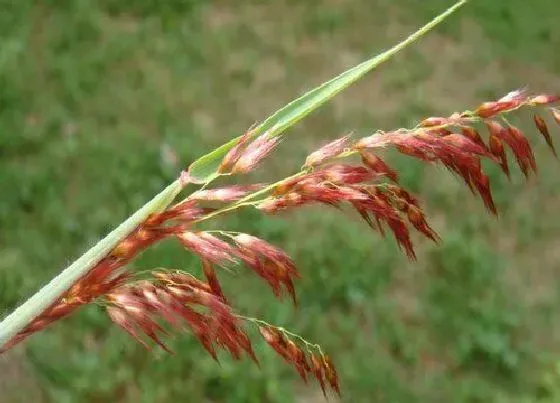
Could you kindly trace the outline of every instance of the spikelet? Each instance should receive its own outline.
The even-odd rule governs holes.
[[[269,133],[265,131],[265,133],[256,138],[252,143],[248,144],[233,165],[231,173],[247,173],[255,169],[259,162],[271,153],[273,150],[280,142],[280,137],[270,137]]]
[[[314,152],[310,154],[306,159],[304,165],[306,167],[310,167],[318,165],[329,159],[339,155],[343,152],[350,136],[351,135],[346,135],[331,142],[323,146]]]

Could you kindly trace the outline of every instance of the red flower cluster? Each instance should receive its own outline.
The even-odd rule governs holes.
[[[158,319],[162,319],[174,328],[181,329],[185,324],[198,339],[205,349],[217,360],[216,347],[225,349],[236,359],[241,359],[243,352],[257,362],[250,340],[241,327],[238,318],[232,313],[231,308],[222,301],[219,295],[215,295],[209,285],[185,273],[169,273],[160,271],[152,273],[155,281],[141,281],[117,287],[105,296],[109,304],[107,310],[112,320],[149,349],[142,336],[146,336],[167,351],[171,352],[161,340],[160,335],[168,332],[158,323]]]
[[[256,237],[242,233],[234,235],[224,232],[233,243],[229,243],[208,232],[198,232],[184,231],[176,236],[185,247],[201,257],[206,275],[210,283],[214,284],[216,290],[220,289],[212,265],[224,265],[240,261],[268,283],[277,297],[281,297],[284,289],[289,293],[295,303],[296,299],[293,280],[300,277],[291,258],[283,251]]]
[[[284,251],[252,235],[223,231],[200,231],[192,228],[201,221],[250,203],[267,214],[318,203],[336,207],[348,206],[355,210],[371,228],[384,234],[387,227],[410,259],[416,258],[410,235],[411,226],[436,243],[440,238],[427,222],[418,200],[399,184],[397,172],[375,153],[380,148],[393,147],[402,154],[430,163],[440,163],[462,179],[474,194],[478,194],[491,212],[496,213],[489,180],[482,167],[483,158],[493,162],[509,177],[508,148],[525,177],[538,170],[530,142],[519,129],[506,122],[500,123],[497,118],[522,107],[542,107],[557,102],[559,97],[544,95],[532,96],[523,91],[514,91],[496,101],[485,102],[473,111],[457,112],[447,117],[428,117],[415,128],[376,133],[351,143],[349,134],[330,142],[308,156],[300,173],[267,187],[260,185],[237,185],[214,189],[202,189],[164,211],[152,215],[122,241],[85,276],[0,350],[5,351],[29,335],[70,314],[79,307],[103,297],[111,319],[144,345],[147,337],[169,352],[161,337],[168,327],[179,329],[188,328],[215,360],[220,347],[238,360],[244,353],[257,362],[250,340],[240,325],[240,317],[234,314],[218,280],[216,267],[242,263],[265,281],[278,298],[288,293],[296,303],[293,279],[300,278],[294,262]],[[293,334],[269,325],[258,326],[262,337],[280,356],[293,365],[305,381],[310,374],[318,381],[324,392],[326,383],[339,394],[338,376],[330,358],[317,347],[296,336],[307,346],[307,352],[290,338]],[[200,258],[206,282],[182,272],[154,271],[149,280],[135,280],[122,268],[141,252],[156,242],[169,237],[175,238],[186,248]],[[279,138],[265,133],[253,139],[254,132],[248,130],[225,155],[219,169],[220,173],[248,173],[278,145]],[[534,114],[534,123],[552,151],[556,154],[548,125],[542,115]],[[340,159],[356,155],[361,156],[361,164],[344,163]],[[549,107],[553,120],[560,126],[560,111]],[[476,126],[486,125],[488,135],[485,141]],[[221,210],[208,204],[227,203]],[[188,173],[180,176],[186,182],[190,181]],[[253,200],[265,194],[265,199]]]
[[[288,209],[314,203],[322,203],[336,207],[344,203],[351,205],[372,228],[377,228],[383,235],[384,231],[382,223],[386,224],[393,233],[398,243],[411,259],[415,259],[415,254],[408,229],[407,222],[429,238],[437,242],[438,237],[428,224],[417,200],[404,189],[398,185],[376,182],[385,176],[397,180],[396,173],[384,162],[378,157],[364,151],[362,155],[366,166],[355,166],[343,164],[333,164],[320,167],[314,171],[280,183],[274,190],[274,195],[261,203],[257,207],[266,213],[274,213]]]

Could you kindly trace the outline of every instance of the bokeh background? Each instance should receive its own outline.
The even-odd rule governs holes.
[[[302,92],[390,46],[451,4],[451,0],[271,0],[267,1],[141,0],[2,0],[0,12],[0,313],[7,313],[174,178],[179,170],[203,153],[238,134]],[[560,166],[535,132],[528,115],[520,113],[514,122],[529,132],[540,164],[539,177],[526,183],[517,170],[509,183],[494,167],[489,168],[501,217],[495,220],[458,180],[445,171],[389,154],[386,158],[400,170],[403,183],[419,195],[444,242],[437,247],[421,239],[418,264],[409,263],[392,241],[371,233],[356,217],[318,208],[277,218],[264,218],[249,210],[214,225],[251,232],[283,247],[294,257],[304,277],[297,285],[300,308],[275,300],[251,274],[221,275],[225,288],[242,312],[286,327],[322,345],[337,361],[345,402],[560,402],[560,378],[556,363],[560,358],[560,210]],[[409,127],[423,117],[469,108],[526,84],[535,91],[560,92],[560,37],[558,0],[473,0],[459,14],[290,131],[276,156],[263,165],[255,179],[279,178],[298,168],[307,153],[325,141],[350,131],[362,136],[381,128]],[[224,357],[218,366],[189,335],[182,335],[169,342],[177,354],[149,353],[110,323],[101,309],[92,305],[0,357],[0,401],[5,402],[322,402],[321,389],[306,385],[262,341],[254,343],[262,367]],[[133,264],[137,269],[164,267],[198,270],[194,258],[171,242],[150,250]]]

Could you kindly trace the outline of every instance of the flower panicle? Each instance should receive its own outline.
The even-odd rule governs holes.
[[[483,169],[482,161],[487,160],[498,165],[506,176],[510,176],[509,152],[525,178],[537,173],[537,165],[531,145],[523,132],[505,120],[504,115],[523,107],[549,109],[550,118],[534,112],[533,123],[552,151],[556,155],[549,119],[560,125],[560,111],[552,106],[560,99],[550,95],[531,95],[525,90],[516,90],[495,101],[481,103],[474,111],[456,112],[447,117],[428,117],[412,129],[399,129],[387,132],[381,131],[352,142],[349,134],[332,141],[309,154],[300,173],[269,186],[257,185],[238,185],[199,190],[161,212],[152,214],[123,240],[85,276],[80,279],[52,305],[5,345],[0,347],[0,352],[7,350],[30,335],[71,314],[83,305],[102,300],[111,319],[147,348],[150,341],[171,353],[163,338],[173,329],[189,329],[211,356],[217,360],[219,350],[227,351],[235,360],[247,355],[258,364],[251,342],[241,325],[241,317],[235,314],[219,282],[216,268],[241,263],[266,282],[278,298],[287,295],[297,304],[294,282],[300,275],[293,260],[282,250],[255,236],[243,233],[223,231],[205,231],[194,228],[201,220],[250,204],[265,213],[272,214],[312,204],[322,204],[337,208],[350,207],[374,230],[384,236],[387,231],[392,233],[398,245],[412,261],[416,258],[411,232],[412,228],[433,242],[439,242],[439,236],[429,224],[419,201],[400,184],[397,171],[378,155],[381,148],[394,148],[400,153],[431,164],[441,164],[464,181],[465,185],[480,198],[490,212],[497,214],[488,176]],[[340,394],[338,375],[330,357],[298,336],[260,321],[252,321],[259,324],[259,332],[269,346],[295,368],[305,382],[311,375],[318,381],[324,393],[326,385]],[[154,270],[148,279],[136,280],[125,268],[137,255],[152,245],[166,238],[174,238],[200,259],[205,282],[184,271]],[[224,156],[219,169],[220,174],[249,173],[278,146],[280,137],[270,136],[274,128],[258,136],[250,128]],[[341,159],[356,155],[360,157],[360,163],[349,163]],[[223,209],[210,208],[205,204],[227,203]],[[475,126],[481,122],[486,129],[486,141],[483,131]],[[187,173],[183,179],[186,183],[190,181]]]

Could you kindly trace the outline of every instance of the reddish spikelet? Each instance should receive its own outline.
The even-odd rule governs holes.
[[[301,189],[303,186],[311,184],[319,184],[324,182],[323,173],[324,167],[319,170],[309,173],[302,175],[295,176],[279,182],[274,188],[272,193],[274,196],[285,195],[290,192],[295,192]]]
[[[481,147],[487,150],[487,147],[477,130],[472,127],[468,126],[465,126],[461,128],[461,134],[469,139]]]
[[[544,120],[541,115],[535,114],[534,113],[533,117],[535,124],[542,135],[555,156],[557,156],[554,145],[547,126]]]
[[[221,173],[228,172],[239,159],[246,145],[251,138],[253,134],[252,130],[248,130],[240,137],[235,146],[230,149],[223,159],[218,170]]]
[[[315,184],[304,186],[300,191],[303,196],[305,202],[311,203],[314,202],[318,202],[330,205],[336,207],[343,201],[367,200],[368,196],[358,189],[350,186],[334,185],[327,183],[325,184]]]
[[[529,175],[531,170],[535,173],[537,172],[537,168],[534,153],[527,139],[518,128],[508,125],[505,132],[502,133],[508,136],[512,140],[508,144],[512,150],[522,171],[525,176]]]
[[[522,103],[527,101],[528,97],[527,90],[526,88],[521,88],[511,91],[498,100],[498,101],[502,102],[513,101],[517,101]]]
[[[286,290],[291,296],[294,303],[296,303],[296,298],[292,280],[300,277],[300,276],[291,258],[283,251],[258,238],[247,234],[242,233],[237,235],[233,239],[238,245],[237,256],[250,268],[270,285],[276,296],[281,296],[281,286],[283,285]]]
[[[398,198],[403,199],[407,203],[414,206],[419,207],[420,207],[420,204],[418,200],[411,194],[405,189],[400,186],[396,185],[384,185],[385,189],[391,193],[393,195]]]
[[[510,92],[501,98],[497,101],[489,102],[485,102],[481,105],[475,110],[475,114],[483,118],[489,118],[501,113],[518,108],[524,104],[528,102],[528,97],[526,91],[523,89],[518,89]]]
[[[377,133],[368,137],[362,138],[355,143],[353,147],[354,149],[359,150],[366,148],[371,148],[384,147],[391,144],[398,144],[406,140],[410,135],[410,131],[406,130],[398,130],[400,131],[388,132],[389,133],[381,132]]]
[[[257,138],[247,146],[233,166],[232,173],[247,173],[253,170],[261,160],[271,153],[273,149],[277,146],[280,140],[280,137],[270,137],[268,131]]]
[[[478,177],[474,178],[474,183],[486,207],[489,211],[495,215],[499,214],[498,213],[494,203],[493,198],[491,193],[490,184],[488,176],[481,172],[479,172]]]
[[[197,232],[185,231],[176,235],[177,239],[188,249],[194,253],[214,264],[223,265],[236,262],[232,255],[234,249],[227,242],[223,241],[209,233],[203,232]]]
[[[204,274],[210,287],[212,293],[220,297],[221,300],[225,303],[227,303],[227,300],[223,292],[214,270],[211,262],[206,259],[202,259],[202,266]]]
[[[287,351],[287,342],[282,332],[280,332],[277,328],[269,326],[259,326],[258,328],[259,332],[267,344],[273,348],[277,353],[289,363],[290,361],[290,357]]]
[[[493,155],[499,159],[500,166],[502,170],[506,175],[509,179],[510,175],[509,168],[507,158],[503,144],[501,140],[495,135],[491,134],[489,138],[489,147],[490,151]]]
[[[306,158],[304,166],[309,167],[318,165],[331,158],[341,154],[344,150],[350,135],[346,135],[327,144],[323,146],[316,151],[312,153]]]
[[[140,226],[122,241],[111,251],[110,256],[128,261],[132,259],[141,251],[158,241],[170,235],[163,230],[147,228],[144,226]]]
[[[258,204],[256,208],[265,213],[271,214],[279,212],[287,209],[293,207],[299,206],[305,204],[306,201],[302,195],[294,192],[290,192],[282,197],[276,198],[269,198]]]
[[[174,273],[157,271],[153,271],[151,274],[154,279],[164,284],[168,287],[176,287],[180,289],[192,290],[195,289],[208,293],[213,293],[212,287],[208,284],[200,280],[193,276],[186,273],[176,272]]]
[[[311,370],[314,376],[319,383],[321,387],[324,396],[326,399],[325,382],[325,378],[323,368],[322,361],[313,354],[312,353],[310,357],[311,365]]]
[[[447,152],[451,151],[448,147],[453,147],[455,152],[460,153],[465,153],[475,155],[488,157],[489,153],[485,146],[478,143],[460,134],[452,133],[442,139],[442,148]]]
[[[475,111],[475,114],[482,118],[490,118],[509,110],[514,109],[522,104],[522,101],[513,99],[515,100],[498,101],[490,102],[485,102],[478,107]]]
[[[416,255],[412,243],[410,239],[410,235],[407,227],[404,221],[400,218],[393,218],[391,219],[387,219],[387,223],[391,229],[398,244],[401,249],[402,247],[410,260],[415,261],[416,259]]]
[[[148,227],[157,227],[161,229],[163,223],[171,221],[179,221],[182,225],[187,226],[214,210],[207,208],[203,208],[197,205],[198,201],[187,198],[164,211],[153,216],[153,218],[148,219],[145,225]]]
[[[420,122],[419,127],[426,128],[436,128],[435,134],[440,129],[445,129],[446,126],[462,126],[468,122],[468,118],[457,112],[448,117],[431,117],[427,118]],[[440,133],[444,134],[447,132],[442,130]]]
[[[508,130],[511,136],[515,139],[517,144],[519,144],[520,154],[525,161],[529,168],[535,173],[537,173],[537,168],[535,156],[533,152],[532,148],[528,140],[518,128],[514,126],[509,125]]]
[[[450,120],[449,118],[441,117],[430,117],[421,121],[419,125],[421,127],[425,127],[442,126],[450,124]]]
[[[280,329],[270,326],[259,326],[259,332],[267,344],[271,347],[288,363],[294,366],[300,376],[306,383],[309,375],[313,376],[319,383],[326,397],[325,386],[325,379],[334,391],[340,395],[340,391],[337,372],[330,357],[321,353],[319,358],[310,351],[308,357],[304,350],[293,341],[288,338]]]
[[[413,225],[416,229],[430,239],[435,242],[439,242],[440,239],[436,232],[430,227],[426,220],[425,216],[421,210],[417,207],[413,205],[407,204],[406,207],[406,211],[408,219]]]
[[[447,136],[453,133],[452,131],[446,128],[442,127],[436,127],[434,128],[428,128],[424,129],[424,132],[434,136],[443,137]]]
[[[320,174],[323,179],[334,184],[343,184],[347,185],[365,182],[373,179],[377,176],[371,170],[360,166],[353,166],[345,164],[335,164],[327,166],[321,170]]]
[[[250,193],[258,190],[263,187],[259,183],[254,185],[236,185],[213,189],[200,190],[190,195],[188,199],[200,201],[213,201],[230,202],[238,200]]]
[[[330,357],[322,353],[321,358],[321,362],[324,374],[332,389],[340,396],[340,390],[337,371]]]
[[[167,333],[158,323],[155,319],[160,318],[176,328],[180,328],[179,320],[186,322],[204,347],[217,360],[215,347],[225,348],[236,359],[241,357],[242,352],[246,352],[252,359],[257,361],[248,337],[239,326],[238,321],[228,306],[224,304],[218,295],[208,293],[197,287],[192,287],[192,276],[176,273],[171,275],[167,273],[158,273],[155,279],[160,282],[153,284],[147,280],[122,286],[107,294],[106,298],[109,303],[108,312],[112,320],[145,346],[149,347],[141,336],[146,336],[165,350],[171,352],[161,340],[159,336]],[[197,312],[194,307],[206,307],[207,313]]]
[[[360,154],[363,164],[369,168],[374,172],[387,176],[389,178],[394,182],[398,182],[398,177],[397,173],[386,164],[381,158],[374,154],[361,149]]]
[[[559,96],[553,95],[542,94],[533,97],[528,100],[529,104],[541,106],[539,105],[547,105],[558,102],[560,98]]]
[[[537,168],[533,152],[528,141],[518,129],[510,125],[504,128],[498,123],[493,121],[486,122],[486,123],[490,132],[490,134],[499,138],[508,145],[515,157],[519,167],[525,176],[528,176],[532,169],[535,173]]]

